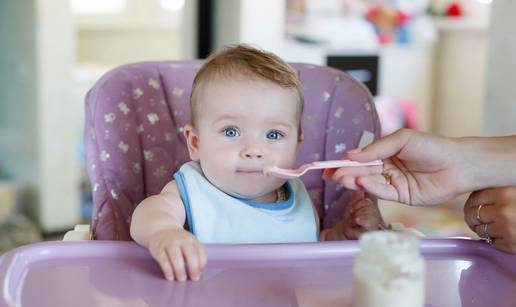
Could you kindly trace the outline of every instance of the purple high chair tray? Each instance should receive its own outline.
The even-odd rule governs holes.
[[[353,258],[359,251],[357,242],[330,242],[307,244],[247,245],[226,245],[208,246],[208,265],[200,281],[175,282],[164,279],[158,266],[146,250],[131,242],[91,241],[87,242],[51,242],[28,245],[6,253],[0,260],[0,306],[161,306],[351,306]],[[422,252],[426,261],[426,306],[516,306],[516,256],[500,252],[482,242],[467,240],[452,239],[432,240],[428,239],[421,242]]]

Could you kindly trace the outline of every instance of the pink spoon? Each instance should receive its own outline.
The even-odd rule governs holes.
[[[286,169],[280,168],[276,166],[265,166],[263,170],[265,175],[269,175],[280,178],[287,179],[297,178],[305,174],[307,171],[315,169],[337,168],[344,167],[371,166],[383,165],[383,162],[380,160],[376,160],[369,162],[362,163],[360,162],[348,160],[331,160],[329,161],[317,161],[310,163],[305,164],[296,169]]]

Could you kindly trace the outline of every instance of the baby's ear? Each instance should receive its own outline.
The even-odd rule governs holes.
[[[185,136],[190,157],[191,160],[195,161],[199,160],[199,138],[197,133],[195,129],[192,125],[188,124],[184,126],[183,131],[184,136]]]

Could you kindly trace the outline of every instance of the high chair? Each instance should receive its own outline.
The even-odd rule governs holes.
[[[44,242],[20,247],[0,256],[0,306],[175,306],[351,306],[355,293],[353,283],[353,264],[361,248],[356,240],[294,244],[212,244],[206,246],[209,260],[200,281],[174,282],[165,280],[159,266],[146,249],[134,243],[108,240],[130,240],[129,232],[130,218],[135,206],[146,196],[158,193],[188,156],[181,129],[189,120],[188,98],[193,77],[201,61],[175,61],[132,64],[115,69],[101,78],[87,96],[86,129],[87,168],[94,190],[94,213],[91,231],[89,226],[80,226],[66,236],[75,240],[85,233],[98,240],[85,242]],[[345,74],[330,68],[300,64],[292,64],[298,70],[303,86],[306,103],[302,126],[305,137],[297,163],[340,158],[347,149],[363,145],[379,135],[380,127],[372,99],[365,87]],[[420,245],[426,267],[425,306],[514,306],[516,281],[516,256],[498,251],[488,244],[475,240],[445,239],[422,239]],[[322,220],[322,227],[329,227],[338,220],[351,193],[321,180],[319,172],[313,171],[303,178]]]
[[[93,190],[93,211],[90,238],[100,240],[131,240],[129,230],[133,210],[145,197],[159,193],[183,163],[189,160],[182,127],[190,121],[189,100],[193,78],[203,61],[197,60],[146,62],[126,65],[113,69],[102,77],[89,92],[86,98],[85,138],[87,161],[87,169]],[[380,135],[380,124],[372,97],[364,85],[343,72],[331,68],[305,64],[293,63],[293,67],[298,71],[305,99],[305,107],[302,119],[303,142],[300,147],[296,165],[319,160],[341,159],[347,150],[369,143]],[[314,171],[302,177],[321,220],[321,228],[332,227],[340,218],[344,208],[352,193],[332,182],[324,182],[321,178],[322,171]],[[70,233],[68,238],[77,237],[77,233]]]

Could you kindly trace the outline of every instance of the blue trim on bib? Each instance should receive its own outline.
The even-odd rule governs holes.
[[[285,201],[281,202],[267,203],[261,203],[253,202],[247,199],[240,198],[236,198],[248,205],[255,208],[271,210],[282,210],[287,209],[293,206],[296,196],[294,191],[291,186],[291,182],[287,181],[287,188],[289,196],[289,198]]]
[[[179,171],[174,174],[174,178],[181,196],[187,217],[187,220],[189,227],[190,232],[195,235],[194,223],[193,222],[193,217],[191,213],[190,201],[188,195],[187,189],[186,188],[184,175],[180,172]]]

